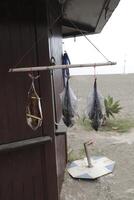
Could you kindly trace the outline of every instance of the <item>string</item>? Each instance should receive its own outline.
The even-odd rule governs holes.
[[[70,20],[69,21],[74,27],[75,28],[78,30],[81,35],[85,37],[85,38],[97,51],[104,57],[106,61],[111,62],[98,48],[96,46],[83,32],[77,27],[77,25]]]
[[[38,42],[34,41],[32,45],[24,54],[17,62],[15,65],[16,68],[18,64],[19,65],[22,61],[32,50],[44,37],[46,33],[44,32],[41,36],[37,41]],[[58,21],[62,16],[61,13],[55,20],[52,24],[49,29],[51,30],[53,27]]]
[[[44,38],[45,34],[45,31],[41,36],[37,41],[38,42],[34,41],[32,45],[24,54],[17,62],[15,65],[15,67],[20,64],[25,57],[30,53],[35,46],[36,45]],[[81,35],[85,37],[85,38],[98,52],[109,62],[111,62],[93,43],[80,29],[75,25],[77,24],[75,24],[70,20],[69,20],[72,25],[79,31]],[[50,31],[57,22],[63,15],[63,10],[65,2],[63,1],[64,2],[60,4],[62,4],[62,11],[60,15],[58,16],[50,27],[50,29],[49,27]]]
[[[97,79],[96,74],[96,66],[94,64],[94,80],[96,80]]]

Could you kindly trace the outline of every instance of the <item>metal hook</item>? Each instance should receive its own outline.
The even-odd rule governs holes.
[[[54,57],[52,56],[50,61],[51,65],[55,65],[56,63],[56,61]]]

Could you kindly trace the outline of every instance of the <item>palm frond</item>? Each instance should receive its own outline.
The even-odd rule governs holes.
[[[120,105],[120,101],[118,100],[119,101],[114,101],[113,97],[109,96],[108,97],[104,99],[104,102],[106,113],[107,118],[109,118],[111,115],[114,119],[114,114],[118,114],[122,108]]]

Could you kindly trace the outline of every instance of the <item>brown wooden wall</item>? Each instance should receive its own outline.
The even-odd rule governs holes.
[[[40,72],[40,78],[36,83],[37,91],[42,100],[42,107],[44,119],[43,124],[37,131],[33,131],[27,126],[25,113],[26,107],[28,90],[31,82],[27,73],[8,73],[8,68],[17,65],[15,67],[26,66],[49,65],[51,56],[54,56],[57,64],[61,62],[62,47],[61,34],[61,30],[60,19],[53,27],[52,25],[55,19],[60,13],[58,2],[53,0],[27,1],[14,1],[2,0],[0,8],[0,145],[0,149],[2,144],[7,144],[10,146],[12,142],[15,142],[35,138],[48,136],[52,137],[52,142],[48,141],[41,145],[40,144],[28,147],[5,151],[0,150],[0,196],[0,200],[58,200],[66,162],[66,135],[63,130],[64,134],[56,136],[56,131],[54,121],[59,121],[61,117],[61,108],[59,94],[63,88],[62,72],[59,70],[53,73],[53,77],[49,71]],[[60,148],[58,144],[62,144]]]
[[[48,10],[49,34],[49,49],[50,57],[54,57],[56,62],[56,64],[62,64],[62,45],[61,26],[61,15],[60,8],[56,1],[52,0],[54,1],[48,1]],[[66,134],[66,130],[67,129],[62,126],[62,131],[60,125],[56,126],[55,135],[56,135],[55,139],[56,157],[56,164],[57,168],[58,184],[59,192],[60,192],[64,176],[64,170],[66,166],[67,158],[67,147]],[[63,90],[63,83],[62,70],[54,70],[53,72],[53,76],[52,83],[53,81],[54,99],[55,115],[55,119],[56,123],[60,123],[61,117],[61,111],[62,113],[61,106],[60,94]],[[57,12],[55,12],[55,7],[58,7]]]

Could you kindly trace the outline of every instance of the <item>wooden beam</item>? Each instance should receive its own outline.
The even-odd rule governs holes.
[[[45,143],[49,141],[49,143],[52,139],[52,138],[48,136],[44,136],[42,137],[38,137],[30,139],[28,139],[20,141],[9,143],[0,145],[0,152],[11,151],[20,149],[28,147],[31,147],[35,145],[40,145]]]
[[[11,68],[10,67],[9,72],[24,72],[37,71],[52,70],[58,69],[73,68],[78,68],[91,67],[95,67],[106,66],[115,65],[118,63],[114,62],[109,61],[109,62],[102,63],[98,63],[82,64],[76,64],[64,65],[60,65],[44,66],[31,67],[19,68]]]

